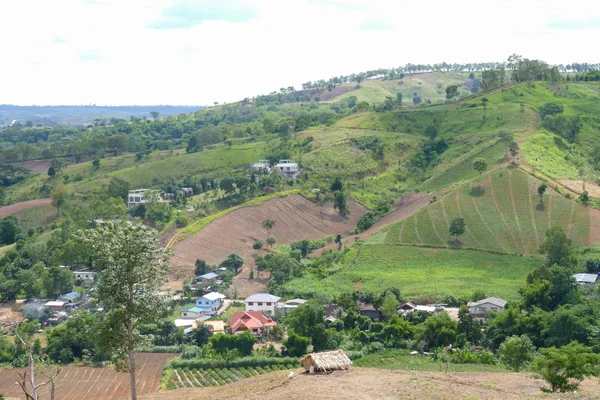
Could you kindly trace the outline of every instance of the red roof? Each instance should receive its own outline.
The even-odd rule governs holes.
[[[233,333],[239,330],[245,330],[239,328],[243,327],[250,330],[267,327],[276,326],[277,324],[270,318],[265,316],[262,312],[258,311],[247,311],[243,312],[235,312],[230,321],[230,326]]]

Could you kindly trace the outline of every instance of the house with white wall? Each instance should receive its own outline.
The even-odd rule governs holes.
[[[79,280],[84,281],[89,280],[93,280],[96,273],[97,272],[89,271],[74,271],[73,274],[74,280]]]
[[[250,296],[244,300],[246,307],[245,306],[246,311],[259,311],[267,315],[271,316],[275,315],[275,310],[281,298],[267,293],[258,293]]]
[[[504,311],[507,303],[507,301],[494,297],[490,297],[476,302],[468,302],[467,305],[469,309],[470,314],[473,318],[482,319],[486,318],[487,314],[492,311],[499,312]]]
[[[147,203],[153,200],[164,202],[163,194],[159,191],[150,189],[138,189],[134,190],[130,190],[128,193],[127,203],[127,207],[130,208],[134,207],[138,205]]]
[[[295,179],[299,171],[299,167],[297,163],[294,163],[289,160],[281,160],[273,167],[282,177],[287,178]]]
[[[203,313],[210,315],[216,314],[221,307],[222,301],[225,297],[225,296],[217,292],[212,292],[206,294],[202,296],[196,300],[196,308],[203,310]]]

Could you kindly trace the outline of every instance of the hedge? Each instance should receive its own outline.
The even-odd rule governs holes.
[[[204,358],[192,359],[185,359],[177,358],[169,360],[164,367],[166,369],[182,369],[186,368],[193,369],[214,369],[231,368],[254,367],[259,367],[271,365],[285,365],[289,364],[294,365],[299,365],[299,359],[291,357],[285,357],[281,358],[273,357],[245,357],[231,360],[217,359],[208,359]]]

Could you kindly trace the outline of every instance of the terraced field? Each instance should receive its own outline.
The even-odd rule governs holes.
[[[592,245],[590,231],[591,209],[573,201],[565,198],[549,188],[543,198],[542,204],[536,191],[540,182],[518,169],[500,168],[484,177],[480,186],[478,182],[466,184],[402,222],[391,226],[385,235],[384,244],[393,244],[438,246],[471,248],[517,254],[535,254],[548,228],[555,226],[562,226],[577,246],[587,246]],[[465,219],[467,230],[457,243],[448,233],[450,221],[458,216]]]

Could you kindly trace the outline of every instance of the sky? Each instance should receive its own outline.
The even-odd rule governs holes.
[[[512,53],[553,63],[599,62],[593,43],[600,35],[600,6],[597,0],[389,0],[1,0],[0,47],[2,54],[0,73],[0,104],[39,105],[60,104],[135,105],[202,105],[235,101],[313,80],[372,69],[395,67],[410,63],[503,61]]]

